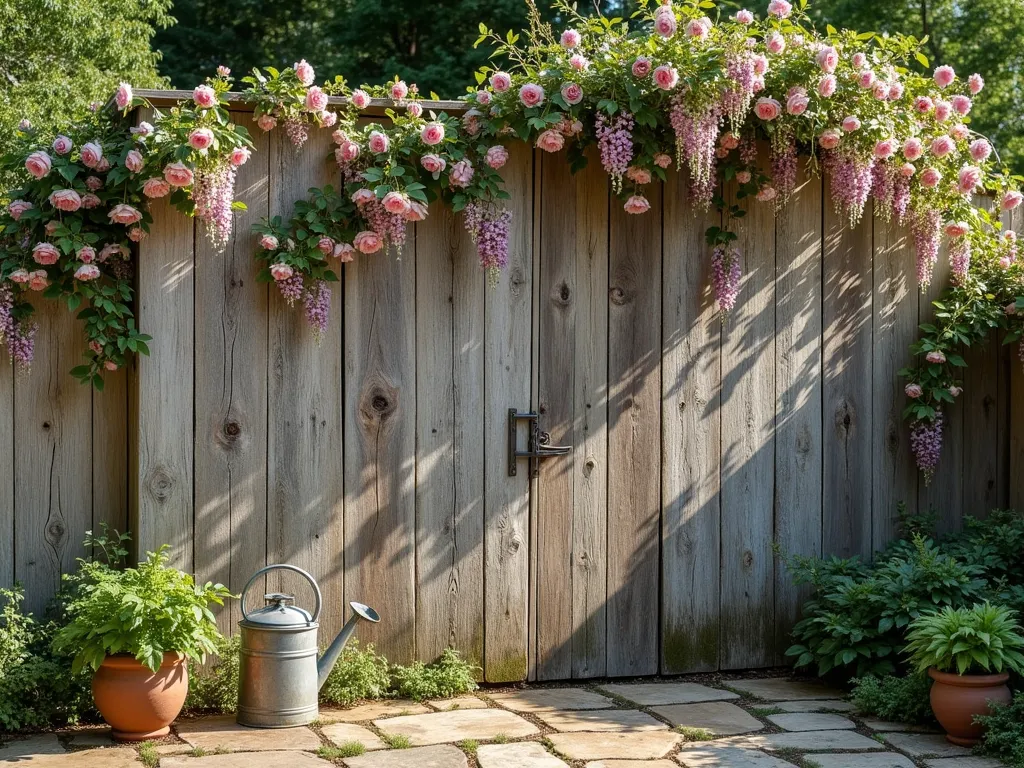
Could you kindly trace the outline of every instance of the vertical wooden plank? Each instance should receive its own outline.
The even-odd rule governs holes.
[[[104,375],[104,392],[92,391],[92,528],[98,534],[104,524],[123,533],[128,527],[128,371],[123,369]]]
[[[193,569],[193,430],[194,408],[193,390],[194,344],[194,220],[179,213],[166,198],[154,201],[149,209],[154,219],[149,237],[139,245],[137,292],[137,312],[140,331],[152,335],[151,356],[140,356],[135,363],[135,423],[137,448],[137,481],[133,483],[132,517],[136,555],[144,559],[146,551],[169,544],[172,564],[191,573]],[[139,119],[152,120],[152,110],[142,109]]]
[[[823,444],[824,448],[822,553],[844,557],[870,555],[872,546],[871,481],[873,425],[872,418],[872,217],[869,209],[856,226],[851,227],[846,219],[835,212],[830,190],[824,206],[825,253],[823,267]]]
[[[322,637],[334,637],[348,611],[344,601],[344,548],[341,368],[342,326],[339,286],[331,285],[332,307],[330,324],[318,347],[300,308],[290,308],[272,285],[269,300],[267,427],[267,559],[271,562],[287,562],[306,569],[319,581],[325,603],[320,620]],[[307,144],[297,153],[281,130],[270,136],[270,214],[290,218],[295,201],[307,197],[309,187],[340,183],[338,171],[326,160],[331,143],[329,130],[312,131]],[[268,579],[268,589],[291,591],[305,604],[309,593],[295,579],[278,576]]]
[[[919,335],[915,256],[912,237],[907,228],[876,215],[874,219],[872,376],[873,380],[872,433],[872,541],[873,551],[882,550],[897,534],[897,504],[904,501],[910,513],[918,511],[917,471],[910,448],[908,426],[902,415],[906,402],[904,383],[898,372],[907,365],[910,346]]]
[[[196,361],[195,378],[196,418],[195,443],[196,579],[223,583],[238,594],[255,571],[266,565],[267,551],[267,306],[268,286],[255,283],[253,253],[257,247],[251,226],[269,214],[270,140],[268,134],[256,131],[252,158],[237,170],[235,198],[244,202],[248,210],[235,212],[233,233],[222,253],[216,253],[201,230],[196,237]],[[222,631],[231,631],[241,617],[239,602],[231,601],[217,615]],[[251,114],[233,112],[230,117],[236,122],[251,121]],[[295,312],[294,323],[302,324]]]
[[[626,214],[619,199],[612,200],[610,219],[608,350],[609,405],[608,488],[608,676],[654,674],[658,668],[661,490],[661,340],[662,184],[646,189],[652,210],[642,215]]]
[[[1005,474],[1008,487],[1007,507],[1018,510],[1024,510],[1024,362],[1021,358],[1019,345],[1011,345],[1007,351],[1009,374],[1006,399],[1007,404],[1008,428],[1007,441],[1009,445]],[[1024,232],[1024,208],[1019,207],[1014,211],[1003,215],[1004,228],[1013,230],[1019,233]]]
[[[963,409],[963,439],[968,448],[963,455],[963,514],[983,518],[992,510],[1000,507],[1005,497],[999,475],[1000,453],[1006,449],[1000,438],[1005,438],[1005,417],[1001,420],[999,401],[1001,367],[1000,362],[1001,333],[993,331],[985,341],[964,351],[967,367],[964,371],[964,392],[961,401],[953,407]]]
[[[707,227],[721,222],[717,211],[692,215],[686,172],[671,173],[665,185],[663,238],[662,429],[661,479],[662,485],[661,674],[718,670],[720,633],[719,628],[721,521],[720,495],[721,421],[720,401],[722,324],[710,285],[711,274],[710,257],[704,234]]]
[[[507,204],[513,215],[510,233],[510,262],[495,288],[487,292],[485,299],[484,417],[485,529],[485,634],[484,661],[485,679],[489,682],[507,682],[525,679],[528,671],[529,577],[529,479],[525,462],[521,462],[516,477],[508,476],[507,435],[507,415],[509,408],[528,409],[530,400],[533,272],[532,236],[533,228],[533,158],[530,146],[517,144],[510,147],[510,159],[502,173],[511,198]]]
[[[434,204],[427,219],[415,226],[416,278],[416,648],[419,659],[433,660],[448,646],[459,648],[475,665],[483,662],[483,393],[485,273],[478,266],[475,249],[458,216],[445,206]]]
[[[776,541],[786,555],[816,556],[821,554],[822,506],[822,368],[821,364],[822,302],[822,180],[809,172],[805,163],[801,160],[796,190],[776,220],[776,399],[775,492],[774,509]],[[774,584],[776,648],[780,655],[789,645],[789,632],[799,616],[800,608],[812,591],[808,586],[797,588],[787,570],[778,562]],[[784,661],[778,654],[775,662]]]
[[[10,480],[0,485],[0,588],[8,588],[13,585],[15,578],[15,521],[16,513],[14,505],[15,492],[14,471],[15,455],[14,422],[14,385],[15,369],[9,358],[0,358],[0,472]]]
[[[75,558],[86,554],[82,545],[85,531],[92,527],[92,465],[88,449],[91,444],[91,391],[69,375],[70,369],[80,363],[86,346],[77,320],[64,304],[33,298],[38,326],[35,344],[35,358],[29,373],[16,379],[14,386],[14,431],[17,438],[14,453],[14,522],[15,577],[25,588],[25,610],[39,615],[59,587],[61,574],[75,569]]]
[[[742,262],[740,296],[723,329],[721,431],[722,574],[721,579],[721,667],[726,669],[765,666],[775,659],[773,594],[774,588],[774,565],[771,544],[773,533],[774,425],[775,411],[775,223],[772,205],[746,200],[747,216],[731,223],[737,233]]]

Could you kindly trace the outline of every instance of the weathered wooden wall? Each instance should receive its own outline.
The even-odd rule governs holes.
[[[938,287],[921,296],[914,283],[914,257],[906,232],[870,214],[852,229],[832,213],[827,182],[802,174],[798,192],[781,215],[756,205],[739,227],[744,272],[740,302],[723,324],[714,310],[703,231],[717,216],[693,212],[681,177],[651,189],[649,214],[629,217],[610,193],[598,162],[572,177],[563,158],[516,147],[504,172],[514,214],[511,263],[495,289],[488,288],[459,217],[439,207],[412,229],[404,253],[357,258],[334,287],[331,328],[316,346],[299,309],[288,309],[274,288],[255,283],[251,224],[264,215],[287,214],[309,186],[338,182],[325,130],[297,154],[280,134],[257,135],[257,150],[238,177],[238,194],[248,205],[224,254],[215,254],[189,219],[157,205],[153,233],[139,250],[139,325],[154,336],[151,355],[111,378],[102,395],[79,386],[66,374],[81,354],[74,319],[62,308],[43,308],[37,363],[25,378],[0,368],[0,472],[14,481],[0,486],[0,583],[24,582],[37,611],[81,552],[82,533],[104,521],[133,529],[140,551],[170,543],[176,564],[237,590],[267,562],[290,562],[312,571],[325,593],[324,632],[335,632],[354,598],[377,607],[385,622],[359,632],[395,661],[432,657],[453,644],[481,664],[487,681],[637,675],[779,664],[802,597],[772,554],[773,540],[789,552],[869,555],[893,536],[896,503],[939,510],[944,531],[958,526],[961,515],[1024,501],[1024,374],[997,341],[971,352],[965,395],[948,414],[947,451],[932,487],[921,486],[910,456],[898,370]],[[544,462],[539,479],[507,475],[507,409],[536,409],[554,444],[573,444],[573,454]],[[271,586],[309,597],[298,582],[275,576]],[[226,630],[240,617],[235,605],[221,615]]]

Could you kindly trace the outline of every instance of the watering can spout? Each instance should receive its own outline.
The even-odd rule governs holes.
[[[380,622],[380,617],[376,611],[369,606],[356,602],[349,603],[354,613],[337,636],[318,661],[317,666],[318,689],[322,688],[335,664],[340,656],[342,651],[354,632],[357,624],[361,619],[374,623]]]

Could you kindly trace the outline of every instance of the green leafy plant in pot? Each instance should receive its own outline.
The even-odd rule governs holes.
[[[944,608],[939,611],[922,615],[911,623],[906,650],[918,671],[927,671],[934,682],[930,692],[930,702],[936,718],[946,731],[949,742],[964,746],[972,746],[980,740],[984,727],[975,722],[975,716],[990,714],[990,704],[1007,704],[1011,698],[1007,683],[1010,671],[1021,673],[1024,669],[1024,641],[1012,610],[985,602],[969,608]]]
[[[221,584],[197,586],[191,576],[169,565],[166,544],[134,568],[117,568],[103,562],[81,560],[79,572],[69,578],[72,597],[66,607],[69,622],[54,639],[54,650],[74,653],[73,670],[95,669],[92,686],[96,706],[119,740],[138,741],[165,736],[184,703],[188,689],[187,659],[203,661],[208,653],[214,653],[222,638],[208,605],[221,603],[232,594]]]

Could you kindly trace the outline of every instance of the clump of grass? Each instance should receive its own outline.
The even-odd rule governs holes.
[[[384,734],[381,738],[391,749],[405,749],[412,746],[408,737],[401,734]]]
[[[203,757],[207,755],[206,749],[197,746],[192,748],[187,754],[191,757]]]
[[[493,737],[492,742],[496,744],[505,744],[511,741],[510,737],[506,734],[502,733],[498,733]]]
[[[475,690],[477,686],[473,672],[479,668],[466,661],[456,650],[449,648],[434,663],[427,665],[419,660],[408,666],[395,665],[391,671],[394,687],[399,697],[417,700],[449,698]]]
[[[785,712],[781,707],[773,707],[769,706],[767,707],[752,707],[751,711],[756,715],[761,716],[766,716],[782,714]]]
[[[148,768],[157,768],[159,762],[160,756],[157,752],[154,743],[150,741],[145,741],[139,744],[138,751],[140,761]]]
[[[457,742],[457,746],[469,755],[474,757],[476,756],[479,744],[475,739],[465,739]]]
[[[362,743],[353,741],[354,742],[345,742],[338,746],[321,745],[316,752],[318,757],[329,760],[361,756],[365,752],[365,748]]]
[[[327,703],[341,705],[349,705],[361,699],[376,699],[390,696],[391,680],[390,667],[386,658],[377,652],[371,643],[361,649],[356,640],[352,640],[343,650],[341,655],[320,692],[320,701]]]
[[[716,738],[714,734],[707,729],[684,726],[679,726],[676,730],[682,735],[686,741],[708,741]]]

